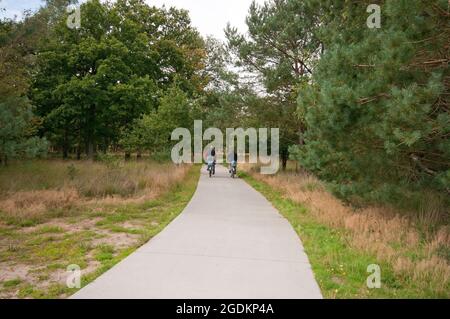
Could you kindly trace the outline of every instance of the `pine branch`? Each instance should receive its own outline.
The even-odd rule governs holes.
[[[427,65],[437,64],[441,64],[450,62],[450,60],[448,59],[439,59],[437,60],[427,61],[411,64],[410,66]]]
[[[436,174],[438,173],[426,167],[420,160],[416,155],[412,154],[411,153],[410,157],[420,168],[430,175],[434,176],[438,175]]]
[[[373,68],[377,67],[375,65],[367,64],[357,64],[353,65],[354,67],[363,68]]]
[[[364,105],[378,100],[383,97],[389,98],[392,97],[388,94],[384,93],[381,93],[376,96],[372,97],[363,98],[359,100],[358,99],[358,103],[361,105]]]

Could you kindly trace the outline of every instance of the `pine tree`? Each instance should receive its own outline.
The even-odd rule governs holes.
[[[227,27],[226,32],[229,47],[237,58],[236,65],[256,75],[261,81],[268,97],[263,103],[268,110],[264,116],[264,108],[259,108],[257,113],[253,114],[253,122],[262,127],[271,127],[268,125],[277,125],[280,129],[280,146],[282,165],[285,170],[289,154],[288,147],[302,142],[300,138],[301,134],[304,130],[303,119],[295,116],[297,88],[301,83],[308,82],[313,72],[314,66],[322,50],[323,46],[316,33],[322,19],[320,11],[316,10],[317,7],[307,1],[291,0],[271,0],[259,5],[254,1],[250,7],[246,21],[249,31],[247,35],[239,34],[236,28]],[[280,121],[273,121],[269,114]]]
[[[35,136],[37,125],[38,123],[32,112],[32,108],[27,98],[23,97],[9,97],[0,99],[0,162],[7,166],[9,159],[24,158],[31,158],[46,154],[48,145],[46,140]]]
[[[33,107],[26,96],[29,86],[29,73],[33,68],[33,54],[36,47],[41,38],[40,33],[45,32],[45,28],[38,17],[26,15],[22,21],[14,21],[6,19],[0,20],[0,162],[6,165],[11,159],[30,158],[46,154],[48,145],[46,140],[36,136],[37,131],[41,124],[41,120],[34,115],[32,111]]]
[[[295,150],[302,164],[322,178],[335,184],[342,195],[348,196],[356,194],[372,199],[389,199],[395,202],[408,190],[419,189],[429,189],[445,192],[450,191],[450,122],[448,98],[449,94],[449,53],[448,2],[439,0],[427,1],[416,0],[406,1],[387,0],[381,2],[382,24],[380,29],[370,29],[365,25],[368,14],[365,8],[374,1],[341,2],[339,13],[329,14],[330,19],[320,31],[325,48],[325,52],[315,71],[312,85],[302,90],[299,96],[299,112],[307,122],[306,146]]]

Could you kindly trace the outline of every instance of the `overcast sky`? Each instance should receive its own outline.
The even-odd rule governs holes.
[[[180,8],[187,9],[190,13],[193,25],[199,30],[202,35],[212,35],[217,38],[224,39],[224,35],[223,30],[226,26],[227,22],[229,22],[243,32],[247,31],[245,24],[245,19],[247,12],[252,0],[145,0],[151,5],[159,6],[166,5],[167,7],[174,6]],[[0,0],[0,8],[6,8],[6,12],[0,13],[1,17],[8,17],[13,18],[16,14],[19,18],[24,9],[28,9],[35,10],[44,2],[40,0]],[[265,0],[257,0],[258,3],[263,3]]]

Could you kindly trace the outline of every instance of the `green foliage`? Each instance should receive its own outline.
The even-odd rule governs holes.
[[[170,149],[173,145],[171,138],[172,131],[177,128],[193,128],[193,123],[197,109],[197,101],[188,98],[187,94],[182,91],[179,87],[174,86],[167,90],[166,94],[159,99],[159,109],[152,112],[135,121],[131,130],[125,133],[121,143],[126,150],[130,152],[136,151],[141,152],[148,150],[154,153],[170,154]]]
[[[211,37],[208,37],[205,42],[206,50],[207,54],[205,64],[204,75],[208,81],[208,85],[206,88],[206,92],[210,94],[228,92],[235,88],[239,85],[238,76],[230,67],[232,64],[232,58],[224,43]]]
[[[3,282],[3,286],[6,288],[15,287],[21,284],[22,282],[23,281],[19,278],[15,279],[14,279],[6,281]]]
[[[157,110],[160,96],[175,83],[190,97],[202,91],[205,84],[203,78],[199,74],[204,56],[203,42],[197,32],[191,26],[187,12],[181,10],[150,7],[142,0],[120,0],[113,3],[105,3],[95,0],[81,5],[83,16],[81,28],[72,30],[66,27],[66,15],[60,18],[40,48],[38,59],[38,71],[33,78],[32,98],[37,107],[37,113],[44,118],[44,133],[55,146],[63,150],[65,157],[71,148],[76,148],[79,154],[83,148],[92,159],[98,146],[105,150],[111,147],[117,147],[122,133],[132,130],[133,121]]]
[[[250,84],[251,90],[256,91],[255,87],[263,85],[265,90],[263,99],[260,94],[250,94],[250,100],[257,102],[241,110],[248,116],[251,126],[262,127],[275,127],[280,128],[280,149],[283,168],[286,168],[290,145],[295,145],[301,143],[300,137],[304,129],[303,118],[295,116],[297,87],[300,83],[308,82],[323,46],[316,33],[322,18],[321,11],[314,11],[314,7],[309,1],[287,0],[277,1],[271,0],[259,5],[254,1],[251,6],[246,21],[249,31],[248,36],[239,34],[235,28],[228,26],[226,32],[229,47],[235,58],[236,66],[243,68],[243,70],[255,75],[263,83]],[[254,95],[260,97],[255,100]]]
[[[109,153],[100,153],[96,155],[96,160],[103,163],[110,169],[115,169],[119,168],[121,163],[121,159],[117,156],[113,154]]]
[[[8,159],[21,158],[30,158],[46,154],[48,146],[46,140],[34,136],[36,125],[29,102],[25,97],[10,97],[6,99],[0,99],[0,159],[6,166]]]
[[[238,64],[252,72],[256,71],[262,75],[264,84],[268,92],[283,95],[289,99],[295,89],[295,85],[300,81],[301,77],[311,75],[313,66],[322,48],[321,44],[316,35],[317,26],[320,22],[320,12],[314,11],[307,1],[289,0],[274,1],[270,0],[259,6],[255,1],[250,7],[246,22],[249,29],[249,38],[239,34],[235,28],[228,26],[226,32],[229,46],[238,57]]]
[[[97,249],[99,250],[95,256],[95,258],[97,261],[104,262],[112,260],[114,256],[114,252],[115,250],[113,246],[109,245],[102,245]]]
[[[444,1],[432,1],[433,5],[417,0],[413,1],[384,1],[382,5],[382,29],[370,29],[366,27],[368,1],[340,4],[340,14],[329,15],[329,21],[321,27],[320,33],[327,49],[317,66],[313,78],[313,84],[300,89],[298,101],[300,115],[307,120],[306,145],[299,149],[293,149],[301,163],[320,177],[334,184],[336,191],[346,198],[356,194],[371,200],[396,202],[407,197],[407,191],[430,189],[441,192],[448,192],[450,185],[450,146],[448,136],[450,129],[450,118],[448,112],[448,68],[442,48],[448,45],[449,36],[445,13],[447,5]]]

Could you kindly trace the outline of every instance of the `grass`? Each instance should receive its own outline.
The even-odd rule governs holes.
[[[15,287],[22,283],[22,280],[19,278],[15,278],[17,279],[8,280],[3,282],[3,286],[6,288]]]
[[[134,162],[114,162],[115,164],[96,162],[67,162],[56,160],[30,161],[18,163],[7,168],[0,169],[0,219],[7,223],[26,227],[35,225],[52,218],[69,216],[78,214],[82,203],[100,201],[104,204],[123,203],[126,198],[130,202],[140,202],[154,198],[166,191],[184,176],[186,172],[186,167],[174,168],[172,164],[158,163],[148,161]]]
[[[418,226],[414,226],[411,221],[380,208],[368,208],[362,211],[357,211],[344,205],[326,191],[323,185],[311,176],[293,177],[292,172],[289,177],[284,174],[269,177],[260,175],[248,167],[244,167],[245,172],[239,173],[248,183],[263,194],[290,222],[302,241],[323,294],[327,298],[450,298],[450,271],[448,260],[438,256],[446,254],[444,247],[448,247],[449,240],[447,229],[443,225],[438,232],[427,232],[419,236]],[[366,269],[373,264],[380,265],[382,285],[380,289],[368,289],[366,284],[369,274]]]
[[[79,162],[74,164],[60,161],[37,161],[8,168],[0,172],[0,276],[0,298],[64,298],[76,292],[65,285],[68,274],[66,270],[68,265],[75,264],[81,266],[83,286],[95,279],[156,235],[170,223],[184,208],[190,200],[196,188],[199,176],[199,169],[195,166],[176,167],[172,165],[147,162],[138,163],[132,162],[118,164],[127,174],[117,173],[117,167],[100,163]],[[114,180],[115,189],[127,188],[129,183],[125,181],[139,176],[141,186],[130,193],[123,194],[119,191],[113,196],[101,191],[103,185],[96,185],[95,197],[82,192],[86,185],[102,182],[96,172],[100,172],[101,176],[108,176],[108,172],[114,172],[115,176],[123,176]],[[55,199],[64,200],[63,192],[74,192],[68,205]],[[79,174],[75,176],[65,172],[67,165],[74,165]],[[45,207],[34,208],[43,202]],[[16,175],[15,181],[6,180]],[[40,183],[46,179],[45,187]],[[18,194],[25,194],[26,200]]]

